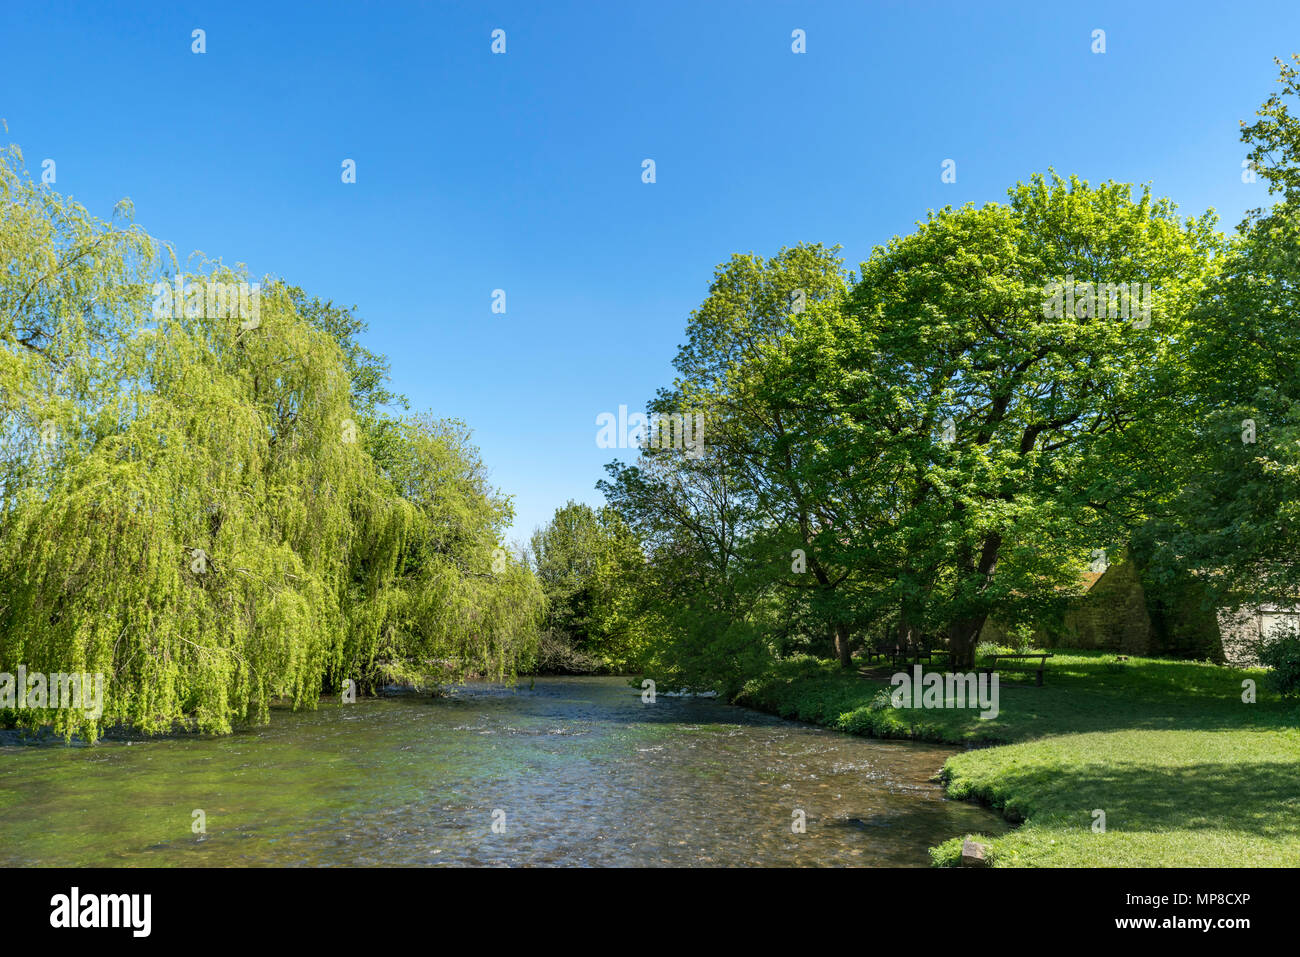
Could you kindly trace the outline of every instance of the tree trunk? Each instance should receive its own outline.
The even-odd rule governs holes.
[[[849,669],[853,666],[849,643],[850,639],[849,629],[847,623],[835,623],[835,649],[841,668]]]
[[[918,635],[905,607],[900,612],[897,647],[905,654],[913,650],[918,643]]]
[[[974,668],[977,639],[987,616],[972,617],[951,623],[949,630],[949,661],[952,671],[967,670]]]
[[[988,616],[988,611],[952,621],[949,628],[949,658],[952,671],[973,668],[978,635]],[[964,563],[967,567],[965,576],[978,584],[974,592],[983,593],[995,574],[1002,537],[997,531],[985,535],[977,565],[971,563],[968,557]]]

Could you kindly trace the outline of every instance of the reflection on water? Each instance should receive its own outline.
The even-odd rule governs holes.
[[[850,737],[703,699],[659,696],[652,706],[621,678],[549,678],[511,688],[473,683],[442,699],[407,697],[322,705],[316,713],[275,712],[270,726],[221,738],[180,737],[82,747],[0,747],[0,865],[215,866],[276,865],[927,865],[927,847],[970,830],[1001,834],[1005,826],[987,809],[945,800],[931,779],[953,748]],[[194,809],[206,813],[206,836],[191,831]],[[791,833],[794,810],[806,812],[806,834]],[[493,833],[493,811],[504,812],[504,833]]]

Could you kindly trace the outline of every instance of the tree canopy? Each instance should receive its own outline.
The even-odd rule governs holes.
[[[105,709],[97,718],[76,709],[17,711],[16,720],[94,737],[103,727],[123,722],[149,732],[185,726],[224,732],[236,721],[265,720],[274,700],[307,707],[350,682],[365,691],[395,680],[422,685],[475,673],[503,677],[532,659],[543,598],[530,571],[504,554],[500,539],[512,516],[510,501],[491,488],[465,426],[425,416],[391,417],[384,360],[358,345],[356,317],[274,279],[254,284],[242,270],[208,262],[181,274],[161,246],[128,222],[129,206],[109,224],[29,179],[14,148],[0,162],[4,283],[0,298],[0,398],[5,415],[0,461],[0,670],[103,673],[107,678]],[[255,296],[237,316],[210,290],[236,290]],[[184,305],[159,310],[158,301],[180,277]]]

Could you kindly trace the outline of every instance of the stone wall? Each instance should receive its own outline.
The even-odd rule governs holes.
[[[1258,651],[1261,638],[1280,629],[1300,627],[1300,606],[1265,605],[1259,607],[1233,610],[1221,609],[1217,616],[1226,660],[1231,664],[1244,667],[1258,666]]]
[[[1056,640],[1058,647],[1110,650],[1124,654],[1147,655],[1151,653],[1153,628],[1147,609],[1145,592],[1133,562],[1127,560],[1109,567],[1093,585],[1086,595],[1074,602],[1065,615],[1064,628]]]
[[[1226,659],[1223,637],[1219,624],[1218,615],[1207,590],[1198,580],[1188,575],[1168,584],[1157,587],[1148,586],[1146,590],[1148,612],[1152,620],[1154,644],[1157,653],[1163,656],[1224,663]]]
[[[1204,589],[1191,577],[1173,584],[1155,585],[1144,582],[1139,567],[1128,555],[1097,578],[1086,594],[1070,603],[1060,629],[1040,629],[1034,636],[1034,644],[1039,647],[1107,650],[1122,654],[1169,657],[1224,662],[1225,654],[1218,613],[1209,605]],[[1006,643],[1006,631],[991,620],[981,634],[981,640]]]

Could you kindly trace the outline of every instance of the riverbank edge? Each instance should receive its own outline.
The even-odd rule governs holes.
[[[967,708],[894,709],[888,700],[888,671],[859,662],[852,672],[812,657],[789,658],[744,685],[730,700],[739,706],[857,736],[933,742],[966,748],[949,758],[936,777],[950,799],[974,802],[998,812],[1014,828],[1002,836],[963,835],[987,845],[987,862],[994,866],[1099,867],[1292,866],[1300,846],[1300,818],[1295,817],[1294,775],[1300,774],[1300,704],[1266,689],[1265,672],[1185,659],[1123,657],[1097,650],[1057,650],[1045,687],[1036,687],[1032,672],[1012,669],[1003,675],[1000,713],[988,722]],[[962,836],[930,848],[936,866],[960,865]],[[1174,803],[1149,801],[1150,790],[1167,787],[1174,774],[1183,782],[1184,799]],[[1110,834],[1095,810],[1099,805],[1124,826]],[[1092,797],[1100,784],[1109,794],[1105,802]]]
[[[994,736],[959,734],[938,725],[902,721],[894,709],[867,708],[867,721],[860,717],[862,710],[831,716],[819,708],[804,709],[798,706],[805,698],[781,696],[777,687],[784,682],[774,680],[749,682],[730,700],[731,704],[789,720],[796,720],[848,735],[889,740],[903,740],[960,746],[970,750],[1006,746],[1013,742]],[[1023,817],[1000,798],[994,786],[983,787],[956,777],[946,760],[932,780],[943,785],[948,798],[984,806],[996,812],[1011,826],[1017,827],[1023,823]],[[951,839],[929,848],[933,867],[960,866],[961,844],[967,837],[985,842],[992,839],[978,832]],[[889,691],[889,681],[862,676],[864,682],[875,682],[879,689],[877,697]],[[987,864],[995,864],[996,856],[990,852]]]

